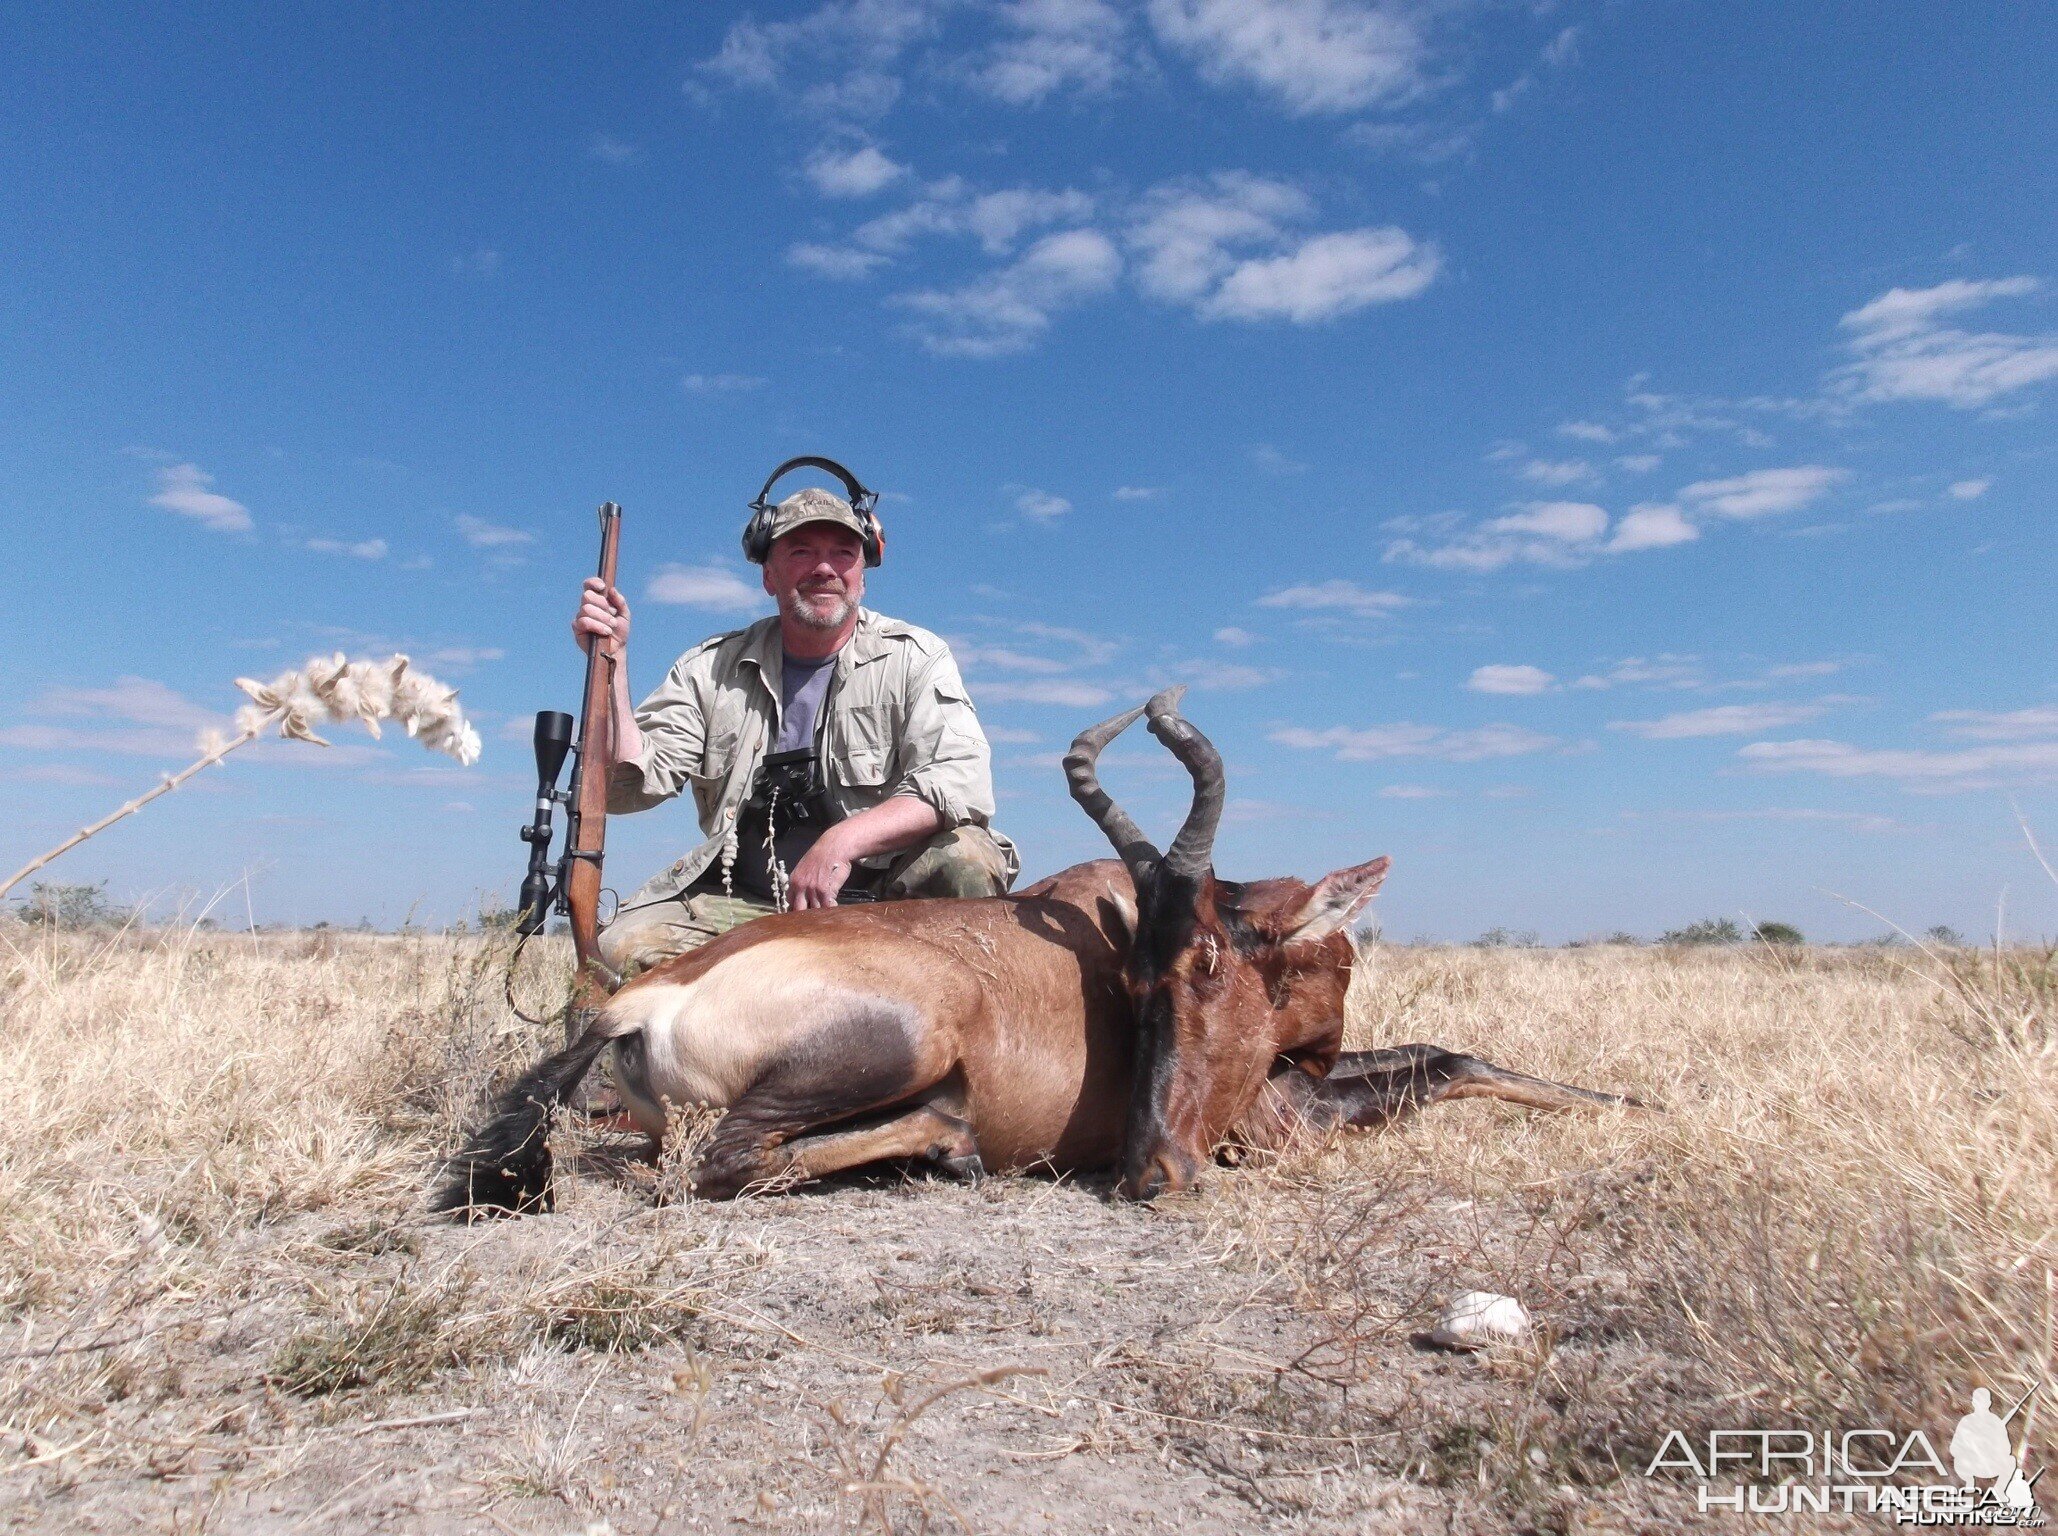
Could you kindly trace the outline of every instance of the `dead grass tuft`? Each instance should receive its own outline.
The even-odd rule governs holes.
[[[465,1307],[470,1285],[464,1277],[427,1280],[406,1276],[368,1296],[359,1291],[324,1303],[327,1316],[288,1337],[273,1356],[264,1376],[268,1384],[301,1397],[321,1397],[368,1387],[400,1392],[423,1383],[437,1371],[480,1354],[485,1340],[476,1326],[466,1326]]]

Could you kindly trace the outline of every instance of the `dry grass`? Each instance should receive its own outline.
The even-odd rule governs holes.
[[[88,1497],[100,1480],[145,1478],[189,1525],[202,1507],[173,1497],[192,1466],[284,1488],[277,1449],[305,1435],[522,1411],[481,1451],[467,1497],[644,1510],[712,1507],[720,1466],[755,1465],[727,1508],[758,1525],[997,1528],[1085,1466],[1128,1488],[1161,1476],[1172,1523],[1208,1532],[1208,1498],[1309,1531],[1438,1513],[1430,1528],[1606,1528],[1603,1512],[1647,1496],[1640,1465],[1666,1426],[1881,1423],[1948,1427],[1975,1382],[2007,1401],[2051,1375],[2058,1322],[2058,1063],[2047,952],[1383,949],[1355,992],[1351,1045],[1430,1040],[1553,1077],[1641,1094],[1670,1112],[1544,1118],[1476,1104],[1440,1107],[1392,1131],[1214,1178],[1204,1195],[1154,1214],[1115,1209],[1045,1181],[774,1196],[716,1210],[681,1199],[678,1167],[640,1175],[589,1156],[558,1217],[463,1231],[420,1216],[426,1178],[491,1077],[525,1061],[543,1039],[500,1001],[503,948],[494,937],[39,932],[0,926],[0,1427],[0,1497]],[[1471,1287],[1518,1295],[1545,1324],[1535,1348],[1441,1364],[1408,1344],[1439,1299]],[[649,1416],[648,1499],[606,1455],[624,1407]],[[889,1371],[960,1385],[1033,1358],[1064,1370],[928,1400]],[[989,1414],[1014,1414],[978,1480],[951,1470]],[[535,1012],[564,978],[564,955],[531,947],[523,1000]],[[899,1251],[924,1218],[947,1263]],[[2049,1409],[2034,1410],[2032,1464],[2050,1459]],[[369,1492],[334,1486],[339,1521]]]

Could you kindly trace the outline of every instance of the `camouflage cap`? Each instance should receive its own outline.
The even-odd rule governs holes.
[[[775,504],[766,544],[809,522],[831,522],[848,528],[864,540],[868,532],[865,523],[844,499],[824,489],[809,486]]]

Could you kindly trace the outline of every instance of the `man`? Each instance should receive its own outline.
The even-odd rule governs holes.
[[[835,906],[839,900],[1002,895],[1019,869],[1013,845],[989,826],[993,810],[989,748],[949,650],[934,634],[862,608],[866,564],[879,562],[877,521],[828,491],[809,487],[769,508],[768,541],[745,541],[779,610],[742,630],[717,635],[685,653],[641,706],[630,708],[627,653],[631,611],[619,592],[589,577],[572,630],[582,647],[597,643],[613,658],[614,773],[608,790],[611,815],[648,809],[691,788],[704,841],[626,900],[599,939],[603,958],[626,977],[768,912]]]

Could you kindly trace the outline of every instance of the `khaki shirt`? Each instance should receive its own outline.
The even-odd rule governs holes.
[[[969,823],[988,826],[994,809],[989,747],[948,646],[930,632],[861,608],[855,630],[837,657],[819,725],[828,800],[846,818],[899,794],[916,795],[937,810],[945,830]],[[639,757],[616,764],[609,786],[609,814],[644,811],[692,788],[704,841],[688,855],[662,870],[624,903],[626,907],[675,897],[718,862],[777,729],[783,652],[779,620],[772,615],[742,630],[715,636],[684,654],[634,714],[645,743]],[[1020,864],[1011,843],[995,833],[1013,876]]]

